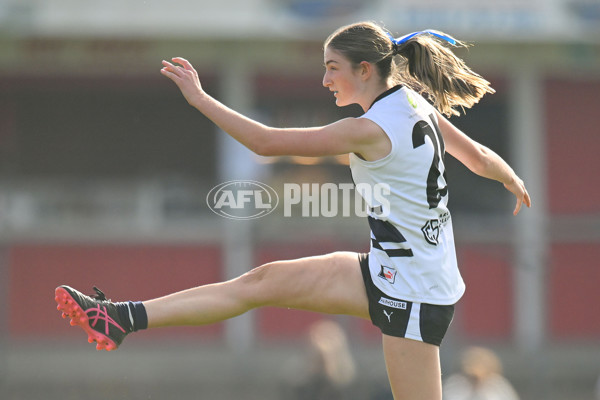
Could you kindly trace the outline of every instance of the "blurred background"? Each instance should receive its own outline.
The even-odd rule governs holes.
[[[163,398],[242,399],[320,399],[300,386],[321,384],[309,379],[319,359],[327,365],[345,365],[332,381],[340,391],[322,398],[390,399],[379,334],[368,322],[281,309],[261,309],[216,326],[145,331],[126,341],[116,353],[96,352],[79,329],[71,328],[55,309],[53,288],[64,283],[88,292],[96,284],[114,300],[145,299],[194,286],[234,277],[261,263],[340,250],[367,251],[367,221],[353,217],[284,217],[281,209],[255,221],[230,221],[211,213],[205,199],[212,186],[230,180],[255,179],[281,191],[284,183],[351,183],[346,159],[260,158],[233,142],[187,104],[174,84],[160,75],[161,60],[181,55],[195,64],[206,91],[233,108],[273,126],[311,126],[362,113],[357,107],[337,108],[329,92],[322,87],[324,39],[339,26],[364,19],[382,23],[397,36],[430,27],[475,44],[459,54],[498,91],[452,122],[508,160],[527,184],[535,206],[512,217],[513,200],[500,184],[477,177],[448,155],[450,195],[460,267],[468,287],[441,351],[444,378],[460,371],[463,352],[473,345],[492,350],[521,399],[593,399],[600,368],[600,316],[595,309],[600,301],[600,158],[600,0],[380,1],[304,0],[158,1],[0,0],[0,399],[158,399]],[[323,322],[334,324],[334,353],[345,358],[332,362],[316,350],[314,328]]]

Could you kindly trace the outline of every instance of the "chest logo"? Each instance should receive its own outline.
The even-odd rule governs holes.
[[[439,245],[439,238],[440,232],[443,227],[448,221],[450,217],[449,213],[443,213],[439,219],[434,219],[427,221],[425,225],[421,229],[423,233],[425,240],[430,244],[435,245]]]
[[[407,99],[410,105],[415,109],[419,108],[418,107],[418,105],[416,101],[413,96],[409,93],[407,91]]]

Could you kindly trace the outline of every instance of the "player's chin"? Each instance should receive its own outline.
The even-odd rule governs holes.
[[[348,103],[338,98],[336,98],[335,105],[339,107],[343,107],[348,105]]]

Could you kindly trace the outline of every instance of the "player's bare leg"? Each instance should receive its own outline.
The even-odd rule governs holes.
[[[383,335],[383,347],[388,375],[393,395],[395,400],[442,400],[441,371],[438,346],[414,340]]]
[[[348,252],[338,252],[326,255],[287,261],[279,261],[263,265],[233,280],[198,287],[144,302],[148,318],[148,328],[167,326],[194,325],[203,325],[222,321],[261,306],[270,306],[291,308],[326,313],[352,315],[368,319],[368,303],[360,269],[357,254]]]
[[[144,302],[111,302],[99,289],[95,295],[88,296],[66,285],[57,288],[55,298],[64,318],[71,318],[71,325],[79,325],[86,333],[90,342],[96,342],[98,349],[115,350],[128,334],[142,329],[166,326],[203,325],[222,321],[261,306],[285,307],[326,313],[345,314],[369,319],[368,304],[357,253],[339,252],[331,254],[288,261],[279,261],[263,265],[233,280],[198,287]]]

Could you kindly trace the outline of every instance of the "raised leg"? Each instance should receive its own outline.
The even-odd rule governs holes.
[[[331,254],[286,261],[279,261],[262,265],[239,277],[229,281],[197,287],[156,299],[144,302],[148,318],[148,328],[164,326],[201,325],[222,321],[241,314],[251,309],[263,306],[285,307],[325,313],[352,315],[369,319],[367,298],[358,260],[358,254],[349,252],[337,252]]]

